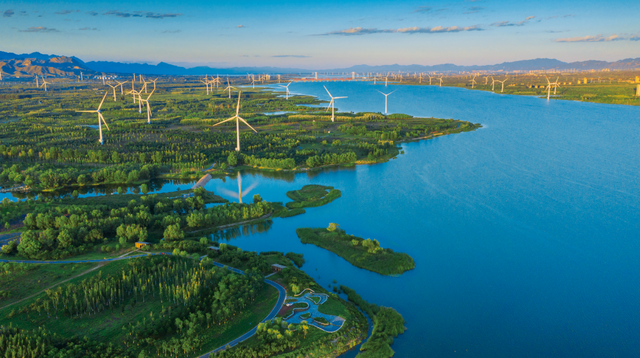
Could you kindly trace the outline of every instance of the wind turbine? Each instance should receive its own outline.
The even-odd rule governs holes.
[[[387,104],[388,96],[396,91],[392,91],[391,93],[386,94],[380,91],[377,91],[380,93],[384,95],[385,97],[385,114],[387,114]]]
[[[330,106],[332,110],[332,115],[331,119],[333,123],[335,120],[335,100],[338,99],[349,98],[347,97],[333,97],[326,87],[327,86],[323,86],[331,98],[331,100],[327,108],[327,112]]]
[[[116,96],[116,88],[119,86],[115,85],[117,86],[113,86],[110,84],[106,84],[113,89],[113,95],[114,101],[117,101]]]
[[[41,87],[44,87],[45,92],[47,92],[47,84],[48,84],[50,83],[46,82],[46,80],[43,76],[42,80],[42,84]]]
[[[545,77],[548,83],[547,89],[548,91],[547,100],[551,99],[550,98],[550,95],[551,87],[554,86],[554,95],[556,94],[556,90],[557,86],[559,86],[557,82],[559,78],[559,76],[554,83],[550,82],[550,81],[546,75]]]
[[[492,82],[492,91],[494,91],[495,84],[496,80],[492,77],[491,76]]]
[[[146,100],[141,98],[140,96],[139,101],[140,102],[144,101],[146,103],[148,124],[150,124],[150,117],[152,116],[151,111],[149,100],[153,93],[154,93],[155,89],[149,94],[149,95]]]
[[[436,79],[439,79],[440,83],[439,85],[441,88],[442,85],[443,77],[441,77]]]
[[[109,92],[105,91],[105,94],[97,110],[85,110],[77,111],[75,112],[92,113],[97,113],[98,115],[98,120],[100,137],[99,141],[102,146],[103,144],[102,127],[101,125],[103,121],[105,125],[109,131],[111,131],[110,130],[100,110],[103,104],[108,93]]]
[[[474,75],[473,79],[471,80],[472,88],[473,89],[476,83],[475,79],[477,75]]]
[[[231,97],[231,89],[235,87],[230,86],[229,79],[227,76],[227,80],[228,86],[222,91],[227,91],[228,89],[229,93],[229,100]]]
[[[123,89],[123,85],[129,81],[126,81],[122,82],[116,81],[118,83],[118,87],[119,85],[121,89],[121,95],[124,94]]]
[[[504,88],[504,84],[508,79],[509,78],[505,78],[505,80],[501,81],[497,80],[497,82],[501,82],[502,87],[501,88],[501,93],[503,93]]]
[[[209,83],[206,79],[204,80],[200,80],[200,82],[204,83],[206,86],[206,94],[209,95]]]
[[[239,114],[241,91],[239,93],[236,112],[236,115],[230,118],[216,124],[213,127],[235,119],[236,121],[237,146],[235,150],[240,153],[240,138],[239,133],[240,129],[239,127],[240,121],[241,121],[255,132],[257,133],[257,131],[251,126],[242,118],[239,115]]]
[[[149,81],[152,82],[154,85],[153,90],[157,89],[156,88],[156,81],[159,79],[157,78]]]
[[[291,82],[285,86],[280,85],[280,87],[282,87],[286,89],[286,98],[288,101],[289,93],[290,95],[289,89],[289,85],[290,85],[293,83]]]

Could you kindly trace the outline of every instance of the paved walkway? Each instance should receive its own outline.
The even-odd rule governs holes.
[[[294,305],[298,303],[302,303],[307,305],[308,309],[302,310],[297,310],[284,320],[288,322],[298,324],[303,321],[307,321],[309,325],[313,326],[323,331],[331,333],[335,332],[341,329],[345,321],[342,317],[322,313],[318,311],[320,305],[324,304],[328,299],[328,295],[323,293],[316,293],[310,289],[304,289],[298,296],[300,297],[289,297],[289,303],[286,305]],[[314,321],[314,318],[324,318],[329,324],[325,326]],[[312,314],[308,318],[304,319],[301,316],[308,313]],[[318,303],[313,299],[314,298],[318,299]]]
[[[91,263],[108,262],[129,259],[137,257],[144,257],[150,255],[171,255],[171,253],[147,253],[143,254],[130,256],[123,256],[114,258],[104,259],[82,260],[75,260],[53,261],[27,260],[14,260],[0,259],[0,262],[5,263],[21,263],[44,264],[61,264],[84,263]]]
[[[11,241],[17,240],[18,241],[17,243],[19,244],[21,236],[21,232],[15,232],[17,233],[4,234],[0,234],[0,246],[7,244]]]

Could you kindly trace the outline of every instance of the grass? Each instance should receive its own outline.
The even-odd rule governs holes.
[[[351,315],[345,305],[341,301],[341,300],[337,298],[330,295],[328,300],[317,308],[320,313],[343,317],[346,320],[351,319]]]
[[[301,208],[295,208],[289,210],[283,211],[278,215],[279,217],[284,218],[295,216],[306,213],[305,209]]]
[[[36,293],[90,269],[97,266],[97,264],[84,263],[82,264],[59,264],[54,265],[46,264],[27,264],[5,263],[0,265],[0,291],[9,292],[8,298],[0,298],[0,308]],[[7,273],[6,269],[11,269]]]
[[[305,320],[309,318],[310,318],[311,315],[312,314],[308,312],[303,314],[299,317],[304,320]]]
[[[295,231],[304,244],[310,243],[330,251],[340,256],[355,266],[385,275],[395,275],[400,274],[415,267],[414,261],[408,254],[402,253],[397,253],[390,249],[383,249],[379,246],[372,252],[371,247],[366,247],[362,244],[367,240],[351,235],[347,235],[343,230],[337,229],[333,231],[321,228],[300,228]]]
[[[315,185],[306,185],[301,189],[287,192],[286,195],[293,201],[286,204],[286,208],[292,209],[321,206],[327,204],[341,196],[341,191],[329,186]]]

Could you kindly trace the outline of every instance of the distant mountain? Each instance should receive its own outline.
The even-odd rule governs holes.
[[[540,58],[537,59],[506,62],[494,65],[475,66],[460,66],[453,64],[445,64],[429,66],[417,65],[400,65],[396,64],[392,65],[374,66],[362,65],[354,66],[347,68],[318,71],[319,72],[355,72],[359,73],[368,72],[395,72],[399,71],[410,72],[448,72],[471,71],[490,71],[488,72],[503,71],[507,72],[516,71],[549,70],[568,70],[572,69],[583,70],[626,69],[633,69],[640,68],[640,58],[619,60],[615,62],[599,61],[589,60],[591,61],[572,62],[568,63],[554,59]]]
[[[81,71],[88,74],[93,72],[104,73],[159,75],[192,75],[196,76],[209,75],[244,75],[248,73],[295,74],[307,74],[315,72],[314,70],[290,68],[266,67],[249,67],[215,68],[204,66],[189,68],[182,67],[162,62],[155,65],[136,63],[128,63],[101,61],[95,61],[85,62],[75,57],[42,54],[38,52],[27,54],[17,54],[0,51],[0,69],[5,73],[23,76],[43,75],[47,74],[62,76],[78,75]],[[640,68],[640,58],[632,58],[611,62],[594,60],[575,62],[565,62],[554,59],[544,58],[508,62],[492,65],[483,65],[461,66],[449,63],[429,66],[415,64],[411,65],[383,65],[379,66],[359,65],[346,68],[320,70],[316,72],[342,73],[393,72],[439,72],[482,71],[495,72],[502,71],[506,72],[540,70],[571,70],[636,69]]]
[[[37,75],[42,76],[77,76],[82,72],[89,74],[94,72],[84,66],[82,62],[72,57],[49,55],[44,55],[37,53],[26,55],[18,55],[27,57],[7,59],[0,59],[0,71],[5,74],[18,77],[28,77]],[[6,53],[2,52],[0,55],[5,56]],[[29,56],[36,54],[36,56],[32,57]]]
[[[163,62],[154,65],[134,63],[127,63],[100,61],[91,61],[86,63],[86,66],[98,72],[119,73],[133,73],[151,75],[214,75],[218,74],[223,75],[244,75],[248,73],[309,73],[309,70],[269,67],[244,67],[222,68],[214,68],[203,66],[188,68],[173,65]]]

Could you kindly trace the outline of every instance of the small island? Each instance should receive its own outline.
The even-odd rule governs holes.
[[[339,229],[337,224],[331,223],[328,228],[298,228],[296,232],[302,243],[310,243],[330,251],[340,256],[355,266],[384,275],[398,275],[416,267],[414,261],[407,253],[397,253],[390,249],[386,249],[382,248],[377,240],[365,239],[346,234],[344,230]]]
[[[293,201],[286,204],[286,209],[275,215],[284,218],[306,213],[304,208],[311,207],[316,207],[325,205],[340,197],[341,197],[341,191],[331,186],[328,186],[309,184],[298,190],[289,191],[285,194]]]

